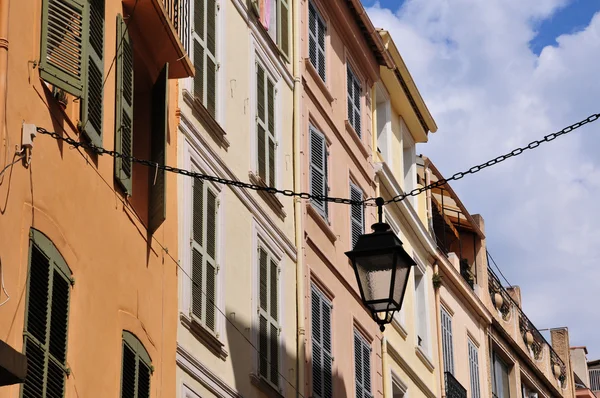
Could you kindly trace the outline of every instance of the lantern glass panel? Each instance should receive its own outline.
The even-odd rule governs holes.
[[[389,300],[390,292],[390,288],[392,280],[392,273],[394,262],[394,253],[383,253],[383,254],[360,256],[356,257],[355,264],[364,296],[365,301]],[[383,310],[387,308],[387,303],[381,303],[378,308],[372,307],[373,310],[378,311]]]

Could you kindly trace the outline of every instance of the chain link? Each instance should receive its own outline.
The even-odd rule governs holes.
[[[387,201],[383,204],[402,201],[410,196],[416,196],[425,191],[433,189],[452,181],[460,180],[467,175],[472,175],[488,167],[495,165],[513,157],[520,155],[525,151],[529,149],[534,149],[543,143],[552,141],[561,136],[569,133],[589,123],[594,122],[600,118],[600,114],[593,114],[585,119],[566,127],[559,131],[545,136],[542,139],[533,141],[523,147],[517,148],[503,155],[501,155],[484,163],[472,167],[466,171],[458,172],[446,179],[441,179],[429,185],[414,189],[412,191],[398,195]]]
[[[66,143],[75,148],[86,148],[99,155],[108,155],[115,158],[119,158],[144,165],[150,168],[179,174],[206,181],[257,191],[262,191],[272,194],[279,194],[289,197],[296,197],[302,199],[309,199],[321,202],[329,202],[350,205],[362,205],[372,207],[376,206],[375,198],[371,197],[360,201],[343,198],[315,195],[303,192],[298,193],[288,189],[283,190],[271,187],[248,183],[237,180],[231,180],[182,169],[166,165],[161,165],[151,161],[128,156],[112,150],[108,150],[90,143],[77,141],[69,137],[64,137],[55,132],[50,132],[40,127],[36,130],[41,134],[49,135],[55,139]],[[541,139],[534,141],[523,147],[517,148],[506,154],[497,157],[479,165],[474,166],[465,171],[458,172],[446,179],[441,179],[433,183],[396,196],[384,202],[384,204],[402,201],[410,196],[416,196],[425,191],[433,189],[452,181],[456,181],[502,162],[510,158],[520,155],[526,150],[537,148],[540,144],[554,140],[600,118],[600,114],[594,114],[585,119],[569,126],[559,131],[545,136]]]

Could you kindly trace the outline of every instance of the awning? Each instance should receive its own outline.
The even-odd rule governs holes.
[[[17,351],[0,339],[0,386],[10,385],[14,384],[23,383],[27,374],[27,359],[25,355]]]

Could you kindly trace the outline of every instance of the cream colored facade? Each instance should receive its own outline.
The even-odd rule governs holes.
[[[293,202],[291,198],[258,193],[251,190],[204,181],[201,189],[198,179],[181,176],[179,182],[180,254],[182,270],[179,274],[179,304],[177,350],[177,396],[183,398],[210,397],[226,397],[294,396],[296,381],[296,257]],[[293,83],[291,64],[279,51],[276,43],[262,26],[249,2],[238,0],[214,2],[198,0],[192,3],[191,14],[205,12],[203,21],[210,19],[208,12],[215,12],[215,48],[212,52],[216,62],[214,116],[202,92],[210,83],[189,79],[180,81],[179,167],[231,180],[252,181],[257,184],[271,184],[260,179],[257,123],[259,107],[258,68],[264,71],[263,78],[272,82],[274,90],[274,127],[270,125],[276,141],[273,170],[275,187],[293,189],[293,149],[292,145]],[[269,257],[269,265],[276,264],[278,276],[268,271],[269,282],[277,278],[276,289],[269,297],[279,330],[265,337],[260,331],[259,320],[261,304],[260,261],[262,249]],[[214,229],[206,226],[203,233],[215,237],[215,253],[201,252],[215,260],[210,266],[194,257],[194,250],[204,250],[195,229],[200,216],[205,223],[210,211],[198,198],[203,188],[216,197]],[[259,369],[259,350],[264,349],[262,337],[266,338],[269,351],[278,346],[277,368],[269,368],[267,378]],[[200,41],[207,37],[195,18],[190,31],[191,53],[198,73],[202,73],[199,59]],[[214,283],[209,286],[210,270],[215,266]],[[271,378],[271,369],[276,376]]]
[[[417,264],[411,272],[401,311],[395,315],[393,322],[386,328],[382,342],[384,397],[440,397],[438,349],[435,309],[436,295],[431,281],[434,271],[435,252],[428,232],[425,194],[399,202],[387,205],[384,210],[385,220],[398,235],[404,245],[405,250],[414,258]],[[373,138],[374,157],[380,196],[387,199],[424,185],[417,175],[416,143],[426,143],[430,131],[436,132],[437,128],[388,32],[380,31],[381,36],[394,62],[393,68],[381,67],[381,82],[373,90],[374,126],[376,133]]]

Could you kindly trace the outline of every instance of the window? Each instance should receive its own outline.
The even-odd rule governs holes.
[[[471,398],[480,398],[480,381],[479,376],[478,353],[478,349],[476,345],[468,338],[468,354],[469,360],[470,378],[471,394]]]
[[[327,158],[328,156],[326,140],[323,134],[311,126],[310,129],[310,144],[309,148],[310,154],[310,173],[309,178],[310,194],[318,196],[327,196],[328,192],[328,181]],[[326,219],[328,215],[328,206],[327,202],[317,199],[311,198],[311,205]]]
[[[333,368],[331,321],[332,305],[329,300],[316,286],[312,285],[311,290],[311,312],[312,334],[312,382],[313,396],[320,398],[332,398],[333,394]]]
[[[371,349],[370,345],[362,335],[356,330],[354,332],[354,350],[355,370],[356,398],[368,398],[372,397],[371,386]]]
[[[127,331],[123,331],[122,339],[122,361],[121,384],[121,398],[127,398],[131,397],[142,398],[150,398],[150,382],[152,370],[152,366],[150,357],[140,341],[131,333]]]
[[[267,31],[272,40],[276,43],[285,57],[290,58],[290,27],[289,0],[252,0],[253,9],[259,18],[262,25]]]
[[[522,396],[522,398],[538,398],[539,395],[538,394],[535,390],[524,384],[521,384]]]
[[[312,2],[309,2],[309,58],[311,63],[323,81],[326,82],[325,48],[326,25],[323,19]]]
[[[211,331],[216,332],[215,306],[216,296],[216,281],[219,268],[217,262],[217,220],[219,203],[216,192],[211,188],[207,182],[194,178],[192,188],[192,227],[191,236],[192,264],[191,268],[192,278],[192,300],[191,312],[194,318]]]
[[[279,388],[279,338],[280,332],[278,312],[279,308],[278,286],[279,272],[279,267],[277,262],[273,256],[260,244],[258,249],[259,271],[259,372],[260,376],[266,380],[275,387]]]
[[[425,270],[420,268],[418,265],[414,267],[415,301],[416,332],[417,346],[421,348],[424,353],[429,354],[429,339],[428,324],[427,320],[428,318],[427,291],[427,280]]]
[[[359,205],[352,205],[350,210],[351,216],[351,246],[353,249],[357,242],[360,235],[364,234],[364,209],[363,205],[357,204]],[[363,201],[363,193],[361,189],[356,185],[350,182],[350,199],[354,201]]]
[[[392,155],[392,139],[391,104],[386,90],[381,84],[377,84],[376,87],[375,97],[376,103],[376,118],[377,140],[377,149],[390,168],[393,168]]]
[[[347,99],[348,121],[360,138],[361,134],[361,85],[359,81],[349,65],[347,67]]]
[[[40,232],[32,229],[30,233],[28,286],[24,339],[24,351],[27,358],[27,376],[22,389],[22,398],[63,397],[65,392],[65,379],[67,371],[67,362],[66,358],[67,348],[69,301],[71,282],[71,273],[64,260],[52,242]]]
[[[135,69],[143,70],[149,60],[143,58],[141,52],[134,52],[134,45],[122,16],[118,14],[117,19],[116,86],[115,133],[115,150],[126,157],[115,157],[115,179],[127,195],[133,197],[132,206],[141,213],[147,210],[147,216],[144,220],[150,233],[154,233],[166,218],[166,185],[165,170],[159,169],[151,170],[140,165],[134,165],[130,158],[132,156],[148,159],[155,164],[167,164],[166,153],[168,121],[168,62],[164,65],[155,81],[150,81],[146,72],[136,74]],[[132,183],[135,178],[136,186]]]
[[[81,1],[77,0],[43,0],[42,6],[41,52],[40,59],[40,76],[57,89],[63,90],[81,99],[81,128],[93,144],[101,146],[102,142],[104,50],[104,23],[105,7],[104,0]],[[86,34],[85,26],[90,35]]]
[[[494,352],[492,352],[492,392],[495,398],[510,398],[509,378],[508,367],[502,359]]]
[[[392,376],[392,398],[406,398],[407,396],[407,391],[408,389],[405,384],[400,381],[396,377]]]
[[[266,73],[265,69],[258,61],[256,64],[256,89],[257,101],[256,118],[258,175],[267,186],[275,187],[276,183],[276,152],[277,146],[275,130],[275,104],[277,91],[274,82]]]
[[[403,140],[403,160],[404,182],[403,188],[405,192],[409,192],[416,188],[416,150],[414,141],[407,129],[406,125],[402,122],[403,129],[404,133],[402,138]],[[414,197],[411,197],[410,201],[414,208],[417,202]]]
[[[443,358],[444,371],[449,373],[454,374],[453,344],[452,329],[452,319],[450,314],[442,307],[441,310],[441,323]]]
[[[205,107],[214,119],[216,116],[217,86],[217,76],[218,66],[216,49],[217,31],[216,27],[218,9],[216,0],[194,0],[194,26],[192,35],[193,37],[193,60],[196,73],[193,79],[193,90],[195,98]]]

